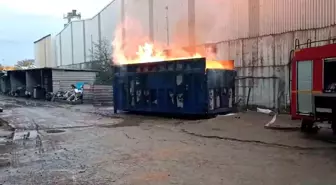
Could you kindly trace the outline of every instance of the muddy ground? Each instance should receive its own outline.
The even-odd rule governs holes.
[[[226,184],[233,185],[261,184],[270,185],[322,185],[336,184],[336,153],[334,140],[329,129],[324,130],[316,136],[303,135],[295,129],[298,124],[289,120],[287,116],[278,116],[275,124],[282,125],[291,125],[294,129],[286,130],[275,130],[265,129],[264,126],[272,117],[251,112],[233,116],[219,116],[215,118],[206,120],[180,120],[176,119],[129,115],[113,115],[111,109],[105,108],[97,108],[87,105],[80,105],[74,106],[12,99],[0,97],[0,106],[4,107],[4,112],[0,114],[1,120],[0,125],[0,184],[95,184],[134,185],[151,184],[159,185],[174,184],[195,185],[199,184],[212,185]]]

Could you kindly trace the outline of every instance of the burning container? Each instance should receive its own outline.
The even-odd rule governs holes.
[[[210,69],[205,58],[199,58],[197,59],[190,59],[170,61],[145,63],[123,65],[115,67],[115,78],[113,86],[114,91],[114,108],[116,113],[119,110],[123,111],[136,112],[162,113],[173,114],[196,114],[200,115],[224,113],[232,111],[232,106],[234,102],[234,81],[236,73],[233,69],[227,70],[217,66],[213,67],[217,69]],[[225,61],[231,63],[233,66],[233,61]]]

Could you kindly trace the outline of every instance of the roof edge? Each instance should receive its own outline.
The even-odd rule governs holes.
[[[45,39],[46,38],[50,37],[52,35],[50,34],[47,35],[35,41],[34,44],[36,44],[36,43],[41,41]]]

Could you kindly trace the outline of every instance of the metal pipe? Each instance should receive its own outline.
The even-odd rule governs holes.
[[[169,34],[169,16],[168,12],[169,10],[168,6],[165,7],[166,11],[166,28],[167,36],[166,34],[167,40],[167,46],[171,45],[170,44],[170,42],[169,39],[170,41]]]
[[[290,102],[289,107],[291,110],[291,100],[292,102],[291,97],[291,76],[292,74],[291,69],[292,69],[291,67],[294,54],[294,50],[291,50],[289,55],[288,70],[288,94]]]
[[[249,87],[247,100],[246,105],[246,109],[248,109],[250,97],[251,89],[251,87]]]

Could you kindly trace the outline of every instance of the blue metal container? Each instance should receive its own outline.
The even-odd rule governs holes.
[[[202,115],[223,113],[232,111],[232,106],[234,99],[234,80],[237,73],[233,70],[206,69],[206,58],[192,59],[149,63],[132,64],[116,67],[113,86],[114,91],[114,107],[115,111],[145,112],[154,113],[181,114],[193,114]]]

